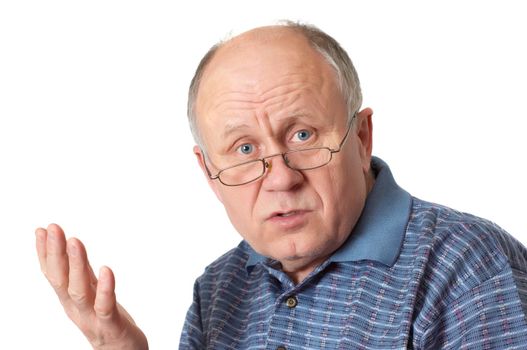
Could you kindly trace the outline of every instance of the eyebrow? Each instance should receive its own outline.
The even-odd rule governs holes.
[[[247,129],[251,127],[247,124],[236,124],[234,123],[230,124],[228,123],[225,127],[225,128],[222,135],[223,138],[226,138],[237,131],[243,129]]]

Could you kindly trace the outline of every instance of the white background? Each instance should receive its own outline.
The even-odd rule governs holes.
[[[83,337],[63,314],[59,302],[39,270],[34,247],[34,228],[56,222],[84,241],[96,271],[104,263],[116,272],[118,297],[146,333],[152,349],[176,349],[186,310],[191,302],[193,282],[205,266],[240,240],[208,186],[191,152],[193,144],[186,120],[186,90],[199,59],[213,43],[233,32],[285,18],[313,23],[335,37],[349,52],[361,77],[365,103],[374,109],[374,153],[388,161],[398,182],[414,195],[492,219],[527,245],[525,164],[526,136],[526,14],[521,1],[341,1],[179,1],[15,1],[0,3],[0,328],[2,349],[90,349]]]

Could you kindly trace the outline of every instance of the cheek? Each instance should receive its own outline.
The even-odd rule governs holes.
[[[325,207],[326,216],[333,221],[333,229],[340,234],[347,234],[351,230],[361,213],[365,198],[364,179],[360,162],[353,162],[353,159],[349,159],[345,162],[335,163],[335,166],[328,170],[328,177],[327,186],[323,200]]]
[[[255,230],[251,227],[255,222],[253,214],[256,206],[257,196],[258,192],[257,183],[238,187],[225,187],[220,190],[221,199],[230,220],[236,230],[245,238],[248,233]]]
[[[341,209],[344,186],[343,177],[340,172],[339,168],[327,166],[329,167],[321,168],[317,172],[312,174],[309,177],[309,185],[311,188],[311,194],[315,199],[319,211],[318,228],[322,232],[324,232],[324,236],[330,235],[338,230],[339,222],[338,222],[341,215]]]

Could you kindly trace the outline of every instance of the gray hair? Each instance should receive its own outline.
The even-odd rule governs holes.
[[[335,39],[316,27],[312,25],[289,21],[281,21],[278,25],[289,28],[303,35],[314,49],[318,51],[333,68],[336,72],[339,89],[346,100],[348,115],[348,122],[352,121],[353,115],[360,109],[362,102],[362,96],[359,78],[351,60],[346,52]],[[195,106],[200,84],[205,70],[219,48],[221,48],[226,41],[220,41],[211,48],[200,61],[190,85],[188,95],[187,113],[192,134],[196,143],[203,149],[203,143],[197,123],[196,106]]]

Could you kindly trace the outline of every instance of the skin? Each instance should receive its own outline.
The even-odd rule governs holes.
[[[346,130],[346,103],[338,88],[335,72],[319,53],[309,46],[305,38],[288,28],[266,27],[248,32],[232,40],[220,49],[207,67],[201,83],[196,105],[197,121],[205,143],[208,160],[197,146],[194,151],[205,174],[205,161],[213,174],[224,168],[244,161],[293,149],[314,146],[337,147]],[[269,158],[271,167],[261,179],[252,183],[235,187],[225,186],[218,181],[209,179],[209,185],[223,204],[233,225],[245,240],[259,253],[279,261],[282,268],[295,283],[299,283],[346,240],[359,217],[373,182],[370,170],[372,143],[371,108],[359,112],[346,144],[327,166],[307,171],[299,171],[288,168],[281,157]],[[299,139],[298,131],[307,130],[313,135],[305,141]],[[241,153],[241,145],[250,145],[254,151],[249,155]],[[286,218],[276,213],[290,213]]]
[[[208,151],[208,165],[213,174],[223,168],[247,159],[239,150],[241,145],[252,145],[254,152],[251,156],[262,157],[308,146],[323,146],[337,148],[345,133],[347,116],[345,100],[337,87],[335,72],[317,52],[310,47],[304,38],[289,29],[281,27],[263,27],[243,34],[227,43],[218,51],[206,69],[198,94],[196,107],[200,131],[207,144],[201,146]],[[359,217],[374,180],[370,173],[372,138],[371,109],[367,108],[359,112],[345,144],[328,165],[310,171],[298,171],[288,168],[280,156],[268,159],[270,166],[263,177],[255,182],[237,187],[229,187],[207,178],[210,186],[224,206],[231,221],[240,234],[258,253],[274,258],[295,283],[299,283],[346,240]],[[107,266],[100,269],[98,279],[90,266],[84,246],[76,237],[66,240],[63,230],[55,223],[45,228],[37,228],[36,233],[36,246],[41,269],[55,291],[67,315],[85,335],[94,349],[108,350],[119,349],[148,350],[147,339],[124,308],[116,302],[114,274]],[[196,145],[193,152],[205,174],[205,156]]]
[[[63,230],[57,224],[50,224],[47,229],[41,228],[36,229],[36,247],[41,269],[55,291],[67,315],[78,327],[84,334],[94,349],[101,350],[134,349],[140,350],[149,349],[146,337],[123,307],[117,303],[115,292],[115,281],[113,273],[108,267],[102,267],[99,273],[99,278],[96,277],[89,263],[84,245],[77,238],[71,238],[66,241]]]

